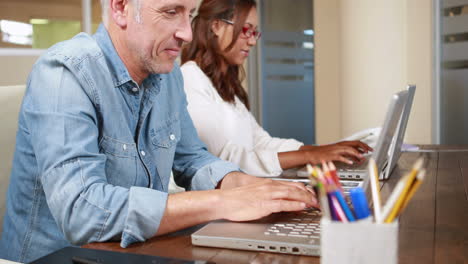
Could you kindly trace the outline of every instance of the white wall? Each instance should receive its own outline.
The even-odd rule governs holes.
[[[394,92],[405,88],[406,83],[413,83],[417,85],[416,95],[406,135],[406,141],[412,143],[431,143],[432,57],[432,1],[408,1],[402,0],[384,1],[362,0],[329,0],[325,1],[315,1],[316,53],[317,129],[317,143],[323,143],[339,139],[362,129],[381,125],[391,96]]]
[[[335,141],[342,137],[341,104],[342,99],[340,82],[341,72],[340,39],[341,33],[340,28],[339,1],[335,0],[328,0],[324,1],[314,1],[314,19],[315,41],[315,75],[316,115],[316,139],[317,143],[325,143]]]
[[[409,1],[404,1],[406,4],[407,28],[406,32],[407,40],[407,58],[406,62],[407,72],[406,79],[408,83],[413,83],[417,85],[417,89],[412,111],[407,128],[406,141],[413,143],[433,143],[432,118],[433,108],[432,102],[434,97],[433,92],[434,56],[434,32],[433,28],[434,12],[433,1],[425,0],[413,0]]]
[[[342,119],[342,136],[348,135],[367,127],[380,126],[386,111],[388,103],[393,93],[404,88],[406,67],[405,62],[406,55],[405,42],[405,22],[404,6],[402,1],[394,1],[352,0],[354,1],[341,1],[340,15],[341,39],[340,51],[341,57],[340,69],[341,73]]]

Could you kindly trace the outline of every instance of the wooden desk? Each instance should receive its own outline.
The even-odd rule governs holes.
[[[414,161],[421,155],[425,156],[428,161],[428,171],[426,178],[421,187],[400,218],[399,245],[399,263],[468,263],[468,148],[451,148],[436,146],[423,146],[422,149],[428,152],[416,153],[403,153],[391,177],[382,187],[382,196],[385,201],[401,175],[409,171]],[[219,263],[320,263],[320,258],[282,254],[212,248],[192,246],[190,236],[199,226],[172,234],[157,238],[151,239],[143,243],[133,245],[126,249],[120,248],[119,243],[96,243],[84,246],[88,248],[171,257],[195,260],[208,260]]]

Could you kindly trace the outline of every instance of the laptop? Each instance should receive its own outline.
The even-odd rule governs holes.
[[[407,103],[406,103],[400,120],[398,130],[397,128],[397,133],[393,139],[392,143],[389,150],[388,169],[389,170],[386,175],[388,177],[396,165],[401,155],[401,151],[405,133],[411,110],[415,94],[416,86],[414,85],[407,85],[408,94]]]
[[[320,256],[320,220],[321,216],[320,211],[313,209],[308,209],[298,212],[286,212],[273,214],[261,219],[247,222],[232,222],[224,220],[213,221],[191,235],[192,245],[261,251],[316,256]],[[383,156],[387,156],[390,144],[397,128],[405,105],[408,98],[408,89],[394,95],[392,98],[382,132],[379,138],[379,142],[376,149],[373,154],[374,158],[383,160]],[[369,180],[366,175],[361,182],[369,202],[371,194]],[[389,138],[380,139],[387,136]]]
[[[380,171],[379,175],[381,180],[387,179],[394,168],[401,154],[401,149],[414,97],[416,85],[408,85],[406,90],[400,92],[394,95],[401,99],[399,100],[393,99],[389,108],[382,128],[380,131],[376,145],[372,154],[367,154],[364,161],[358,164],[349,165],[341,163],[337,164],[337,173],[340,178],[348,181],[343,181],[345,188],[346,186],[353,187],[358,186],[367,173],[368,160],[373,157]],[[307,169],[304,167],[297,170],[287,170],[279,178],[292,179],[296,177],[308,177]]]

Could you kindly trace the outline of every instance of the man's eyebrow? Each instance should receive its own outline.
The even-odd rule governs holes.
[[[164,10],[169,10],[173,9],[180,10],[184,10],[187,8],[183,5],[177,4],[168,4],[163,6],[159,9]]]

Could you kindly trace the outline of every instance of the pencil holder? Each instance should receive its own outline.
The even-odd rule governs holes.
[[[378,224],[374,222],[365,220],[349,223],[345,223],[323,219],[321,221],[321,263],[326,264],[335,264],[339,263],[356,264],[372,264],[376,263],[385,264],[398,264],[398,221],[388,224]]]

